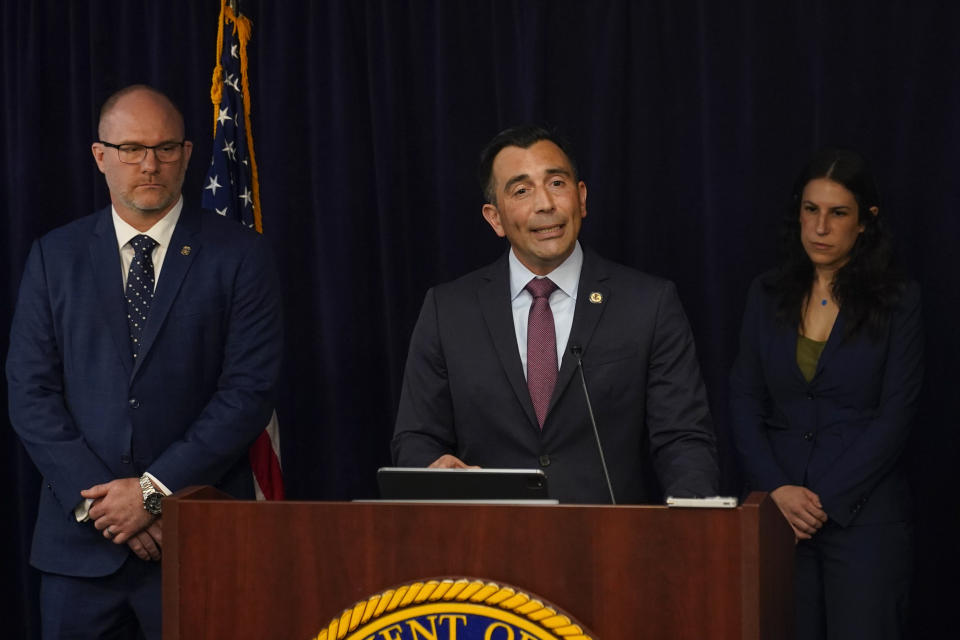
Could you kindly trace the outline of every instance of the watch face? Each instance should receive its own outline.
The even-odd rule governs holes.
[[[162,509],[162,494],[158,493],[153,493],[145,497],[144,506],[147,511],[153,515],[161,515]]]

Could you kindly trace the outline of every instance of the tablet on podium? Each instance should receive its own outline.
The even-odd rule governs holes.
[[[377,475],[381,499],[404,501],[473,501],[513,503],[518,502],[527,503],[556,504],[556,500],[550,500],[547,475],[541,469],[443,469],[384,467],[378,470]]]

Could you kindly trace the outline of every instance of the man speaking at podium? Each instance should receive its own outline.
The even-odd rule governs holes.
[[[395,465],[418,467],[542,468],[548,474],[550,494],[562,502],[610,503],[612,490],[618,503],[643,503],[665,496],[698,497],[717,495],[719,474],[713,430],[690,327],[672,283],[608,261],[581,247],[577,240],[586,209],[587,189],[564,140],[544,129],[522,126],[499,133],[481,152],[480,177],[485,196],[482,214],[497,235],[508,239],[511,249],[495,263],[428,291],[410,343],[392,448]],[[602,451],[595,439],[587,402],[592,406]],[[610,473],[607,485],[601,457]]]

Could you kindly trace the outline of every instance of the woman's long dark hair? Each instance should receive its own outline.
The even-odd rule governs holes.
[[[802,171],[794,184],[789,207],[781,231],[780,262],[769,287],[778,297],[777,318],[789,326],[799,327],[802,320],[803,306],[812,287],[815,276],[814,268],[801,243],[799,217],[803,190],[810,181],[819,178],[827,178],[842,185],[853,194],[858,206],[858,222],[864,226],[851,251],[849,261],[837,271],[832,287],[833,296],[847,317],[845,338],[864,330],[872,337],[878,337],[882,332],[903,290],[903,278],[895,268],[891,237],[884,223],[884,212],[880,207],[879,190],[864,158],[854,150],[824,149],[815,154]],[[871,214],[870,207],[878,207],[878,215]]]

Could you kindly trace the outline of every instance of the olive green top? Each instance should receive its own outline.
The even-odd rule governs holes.
[[[796,354],[797,363],[806,381],[810,382],[813,378],[816,372],[818,362],[827,341],[816,341],[808,338],[802,335],[798,335]]]

